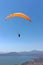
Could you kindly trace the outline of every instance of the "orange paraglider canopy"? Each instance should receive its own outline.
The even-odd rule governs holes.
[[[25,19],[31,22],[31,19],[26,15],[22,13],[14,13],[9,15],[4,19],[6,20],[13,17],[17,17],[17,16]]]

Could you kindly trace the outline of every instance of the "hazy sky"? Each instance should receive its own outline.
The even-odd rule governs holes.
[[[43,0],[0,0],[0,52],[4,52],[19,51],[23,51],[38,50],[43,50]],[[10,14],[13,13],[17,13],[15,12],[20,12],[26,14],[27,15],[31,18],[32,22],[33,23],[31,23],[26,20],[22,18],[16,17],[14,17],[6,21],[5,22],[5,17]],[[21,36],[19,39],[18,34],[19,32],[21,35]]]

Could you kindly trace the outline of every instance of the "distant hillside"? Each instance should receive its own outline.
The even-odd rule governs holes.
[[[3,53],[1,54],[0,52],[0,56],[15,56],[16,55],[17,57],[18,53],[14,52],[9,52],[11,53]]]
[[[43,51],[32,50],[34,51],[26,52],[16,52],[4,53],[0,53],[0,56],[27,56],[38,57],[43,57]]]
[[[34,61],[32,61],[28,62],[22,63],[22,65],[43,65],[43,62],[36,61],[38,62]]]
[[[31,60],[33,61],[28,61],[21,64],[23,65],[43,65],[43,58],[39,58],[35,59]]]

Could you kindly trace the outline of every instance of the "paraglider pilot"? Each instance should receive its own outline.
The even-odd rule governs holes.
[[[18,34],[18,37],[20,37],[20,34]]]

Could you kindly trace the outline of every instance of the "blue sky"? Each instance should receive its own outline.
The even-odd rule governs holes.
[[[39,50],[43,50],[43,0],[0,0],[0,52],[9,52],[13,51],[17,52],[24,51]],[[20,12],[25,14],[31,18],[32,22],[33,23],[31,23],[26,20],[22,18],[16,17],[10,19],[6,21],[5,22],[5,17],[10,14],[13,13],[17,13],[15,12]],[[21,35],[21,36],[19,39],[18,34],[19,32]]]

